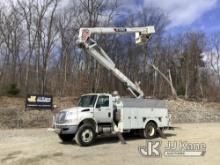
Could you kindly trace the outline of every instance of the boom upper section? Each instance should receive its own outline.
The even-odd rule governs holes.
[[[156,32],[155,31],[154,26],[149,26],[145,27],[136,27],[132,28],[116,27],[104,27],[84,28],[80,28],[79,33],[78,41],[77,41],[80,47],[81,48],[85,50],[88,54],[92,56],[103,66],[107,69],[111,71],[118,79],[126,85],[127,89],[131,92],[134,97],[138,98],[142,98],[144,95],[143,91],[139,88],[139,83],[136,82],[134,83],[119,70],[116,68],[115,64],[110,58],[104,50],[98,45],[96,41],[91,38],[92,33],[93,34],[118,34],[135,33],[135,43],[138,44],[142,44],[146,42],[149,38],[151,34]]]
[[[131,28],[121,27],[103,27],[85,28],[80,28],[79,33],[78,42],[81,43],[85,43],[92,34],[110,34],[125,33],[123,34],[130,33],[135,33],[135,40],[136,44],[143,44],[149,38],[152,33],[156,33],[155,32],[154,26],[148,26],[146,27],[135,27]]]

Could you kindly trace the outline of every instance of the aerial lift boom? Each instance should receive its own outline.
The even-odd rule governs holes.
[[[145,27],[136,27],[132,28],[116,27],[105,27],[85,28],[80,28],[79,33],[78,41],[77,41],[80,47],[84,49],[88,54],[92,56],[103,66],[107,69],[111,71],[116,77],[126,85],[127,89],[131,92],[134,97],[138,98],[142,98],[144,95],[143,91],[139,88],[139,83],[136,82],[134,83],[119,70],[116,68],[115,64],[106,53],[97,43],[96,41],[91,38],[92,33],[93,34],[110,34],[125,33],[123,34],[130,33],[135,33],[135,38],[136,44],[142,44],[146,42],[149,38],[151,34],[155,32],[154,26],[149,26]]]

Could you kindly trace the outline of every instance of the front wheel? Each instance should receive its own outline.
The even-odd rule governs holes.
[[[81,146],[88,146],[92,144],[93,144],[93,143],[95,139],[96,135],[95,131],[93,127],[89,125],[82,125],[78,130],[76,135],[75,138],[76,143]]]
[[[150,122],[146,124],[145,129],[141,130],[140,134],[141,136],[142,137],[147,139],[151,139],[155,137],[157,133],[157,127],[155,123],[154,122]]]

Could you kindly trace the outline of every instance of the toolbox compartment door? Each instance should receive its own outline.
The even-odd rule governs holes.
[[[123,122],[122,120],[123,126],[124,131],[126,129],[131,129],[131,112],[130,108],[123,108],[122,113],[122,118]]]

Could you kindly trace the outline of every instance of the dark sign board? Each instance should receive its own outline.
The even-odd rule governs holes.
[[[27,108],[38,109],[51,109],[52,111],[53,107],[53,98],[52,96],[44,95],[27,95],[25,103],[25,107]]]

